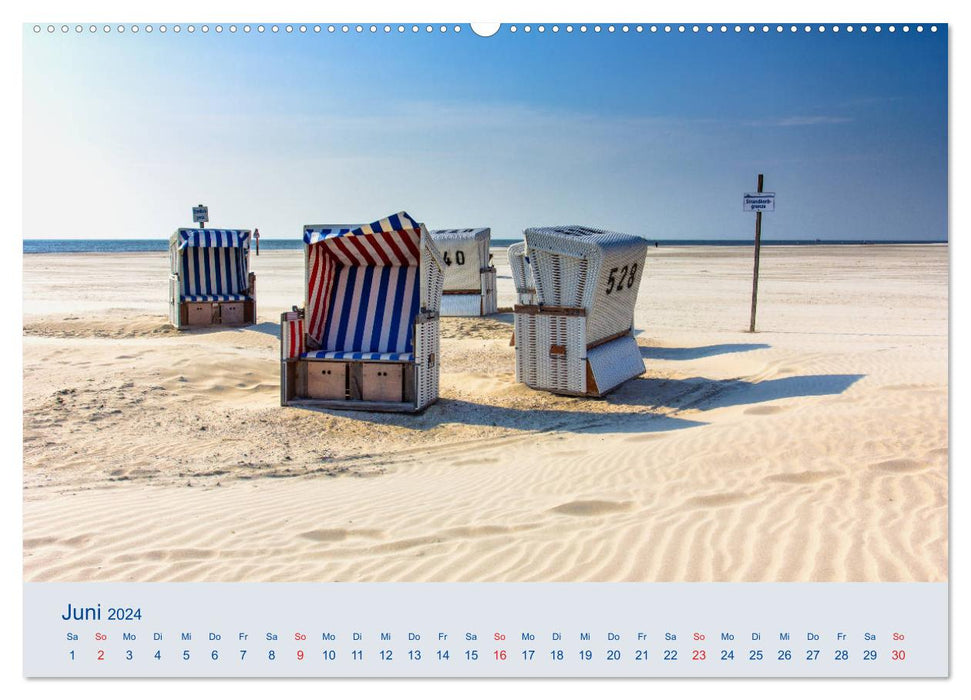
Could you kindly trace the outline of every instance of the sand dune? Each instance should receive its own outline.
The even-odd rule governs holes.
[[[301,300],[302,260],[300,251],[265,251],[253,264],[259,278],[260,324],[246,329],[176,332],[165,326],[166,259],[164,254],[24,256],[24,576],[31,581],[942,581],[947,577],[947,248],[940,246],[763,248],[759,333],[747,334],[751,260],[746,248],[652,248],[635,318],[647,373],[600,401],[535,392],[514,382],[510,316],[443,320],[442,399],[420,416],[312,411],[278,407],[278,313]],[[511,306],[514,295],[508,269],[500,266],[500,306]]]

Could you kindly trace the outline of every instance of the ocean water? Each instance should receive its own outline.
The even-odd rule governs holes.
[[[24,239],[23,244],[23,254],[83,253],[163,252],[167,252],[169,243],[167,239],[119,239],[109,240],[87,239]],[[768,240],[764,239],[760,242],[765,246],[782,245],[850,245],[873,244],[881,245],[920,244],[946,244],[946,240],[925,241],[909,240],[880,241],[852,239],[838,240]],[[709,239],[648,239],[651,244],[656,243],[659,247],[678,246],[753,246],[753,239],[741,240]],[[260,250],[302,250],[303,242],[299,239],[264,239],[260,241]],[[523,239],[497,239],[490,241],[494,247],[506,247]]]

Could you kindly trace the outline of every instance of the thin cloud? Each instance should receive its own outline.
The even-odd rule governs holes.
[[[751,126],[768,127],[789,127],[810,126],[847,123],[852,121],[850,117],[822,115],[816,115],[814,116],[792,116],[748,122],[746,123]]]

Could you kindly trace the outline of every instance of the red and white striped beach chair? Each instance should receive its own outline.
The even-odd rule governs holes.
[[[177,329],[218,325],[240,325],[256,323],[256,300],[255,275],[249,271],[250,230],[179,228],[170,239],[169,319]]]
[[[425,226],[402,212],[367,225],[310,225],[304,227],[306,296],[304,308],[285,313],[281,316],[281,405],[299,406],[408,412],[420,411],[438,399],[439,369],[439,314],[445,265]]]

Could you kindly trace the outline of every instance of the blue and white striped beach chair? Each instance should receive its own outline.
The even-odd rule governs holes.
[[[169,315],[171,323],[178,329],[215,325],[238,325],[255,323],[256,315],[255,275],[249,271],[250,230],[179,228],[170,239],[170,254]]]
[[[439,314],[445,265],[424,225],[402,212],[367,225],[309,225],[304,227],[306,296],[304,308],[285,313],[281,317],[281,405],[412,412],[422,410],[438,398]]]

